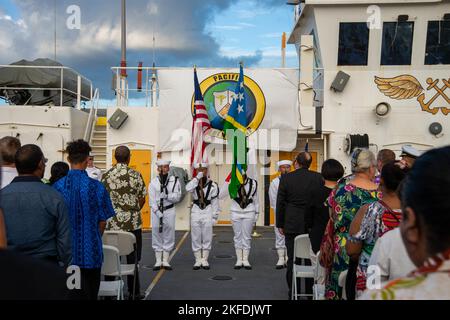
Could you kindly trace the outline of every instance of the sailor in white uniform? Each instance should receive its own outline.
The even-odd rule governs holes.
[[[219,203],[219,188],[216,182],[213,182],[208,176],[208,164],[207,163],[194,164],[197,174],[186,186],[186,191],[192,193],[193,203],[191,213],[191,227],[192,249],[194,254],[195,260],[193,268],[195,270],[202,268],[207,270],[210,269],[208,258],[211,247],[213,231],[213,225],[217,223],[220,210]]]
[[[91,154],[90,153],[88,160],[88,165],[86,169],[86,171],[89,177],[98,181],[101,181],[102,175],[102,171],[98,168],[94,166],[94,156]]]
[[[168,261],[170,254],[174,247],[175,243],[175,221],[176,215],[175,204],[179,202],[182,194],[180,182],[177,177],[168,174],[169,170],[170,161],[162,160],[158,160],[156,163],[159,175],[151,180],[149,187],[149,199],[151,211],[152,235],[152,247],[155,252],[156,260],[153,270],[159,270],[161,267],[167,270],[173,270]]]
[[[276,269],[281,269],[285,267],[287,262],[287,253],[285,243],[285,237],[281,234],[279,230],[276,226],[276,220],[274,229],[275,233],[275,247],[277,251],[278,257],[278,261],[276,264]],[[273,210],[276,218],[276,207],[277,197],[280,180],[280,175],[270,182],[269,192],[269,196],[270,206]],[[281,175],[289,173],[291,169],[292,161],[286,160],[282,160],[277,163],[278,170]]]
[[[254,225],[258,219],[259,213],[258,188],[258,184],[256,180],[250,178],[249,179],[245,173],[243,176],[244,182],[239,189],[237,198],[232,200],[230,208],[231,214],[231,218],[234,234],[234,243],[237,259],[234,269],[240,269],[243,267],[248,270],[252,269],[248,259],[251,247],[251,236]],[[223,187],[224,189],[220,194],[220,198],[221,198],[229,194],[228,188],[229,182],[226,182]]]

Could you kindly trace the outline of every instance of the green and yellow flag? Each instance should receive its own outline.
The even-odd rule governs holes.
[[[229,187],[229,193],[232,200],[237,197],[239,187],[243,182],[243,175],[247,169],[247,141],[246,137],[247,125],[247,112],[245,94],[244,83],[243,67],[241,63],[240,68],[240,73],[238,83],[235,90],[235,97],[229,110],[224,123],[224,131],[228,142],[233,149],[233,159],[231,175]]]

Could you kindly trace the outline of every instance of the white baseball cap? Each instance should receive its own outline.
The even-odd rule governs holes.
[[[288,160],[282,160],[277,162],[277,167],[278,167],[282,166],[287,165],[291,166],[292,165],[292,161]]]

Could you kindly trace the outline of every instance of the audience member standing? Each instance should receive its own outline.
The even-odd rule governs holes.
[[[328,159],[322,165],[321,174],[325,182],[321,187],[316,196],[317,200],[313,209],[311,220],[311,229],[309,233],[309,237],[311,242],[311,261],[313,266],[315,266],[317,262],[316,254],[320,249],[321,242],[324,235],[325,229],[330,217],[330,209],[327,203],[327,200],[332,190],[337,186],[337,182],[344,176],[344,169],[340,162],[334,159]]]
[[[55,263],[61,262],[65,265],[69,265],[71,258],[71,239],[69,218],[67,208],[61,195],[51,187],[41,182],[45,169],[46,160],[40,148],[35,145],[25,145],[18,150],[15,156],[15,162],[19,175],[10,184],[0,191],[7,234],[8,248],[18,252]]]
[[[313,207],[315,206],[314,200],[324,183],[322,176],[318,173],[309,170],[312,160],[312,156],[307,152],[301,152],[296,159],[296,163],[301,167],[290,173],[285,174],[281,176],[277,197],[276,210],[276,225],[279,229],[281,233],[285,235],[285,242],[287,250],[288,260],[286,278],[289,289],[289,296],[291,293],[294,250],[294,241],[296,236],[307,233],[309,225],[307,227],[308,215],[312,214]]]
[[[390,162],[382,167],[379,189],[383,195],[383,199],[361,207],[352,222],[350,227],[348,240],[346,246],[347,253],[353,261],[358,261],[356,291],[358,297],[366,288],[367,269],[370,257],[376,241],[385,233],[399,226],[401,218],[401,202],[397,190],[400,184],[406,175],[405,169],[404,171],[394,162]]]
[[[94,166],[94,156],[91,154],[90,153],[88,160],[86,171],[89,177],[95,180],[100,181],[102,180],[102,171],[98,168]]]
[[[448,198],[450,187],[450,146],[430,150],[418,158],[409,174],[402,189],[402,210],[403,218],[399,228],[409,256],[418,268],[407,277],[397,279],[383,285],[381,290],[367,291],[363,294],[362,299],[418,300],[450,300],[450,203]]]
[[[402,152],[400,156],[402,165],[410,169],[412,168],[416,160],[421,154],[421,152],[415,148],[410,145],[406,145],[402,146]]]
[[[106,221],[115,215],[109,195],[105,188],[99,181],[89,178],[85,170],[91,149],[88,143],[82,140],[78,140],[69,143],[66,150],[71,167],[68,175],[55,183],[54,186],[63,196],[68,207],[72,232],[72,247],[73,259],[72,264],[78,266],[81,271],[81,287],[88,299],[97,299],[100,282],[100,273],[103,260],[102,239],[102,235],[106,225]]]
[[[147,192],[144,180],[140,173],[130,168],[129,165],[131,158],[131,153],[128,147],[124,146],[120,146],[116,148],[114,156],[118,163],[103,175],[102,182],[108,192],[109,192],[116,215],[107,221],[107,230],[119,230],[133,233],[136,238],[137,262],[141,260],[142,242],[142,223],[141,210],[145,203],[145,199]],[[133,290],[134,276],[128,276],[128,283],[129,297],[133,296]],[[135,298],[141,298],[138,272],[136,272],[137,276],[136,281],[136,287],[134,291]],[[127,258],[127,264],[135,264],[135,253],[131,253]]]
[[[66,176],[69,172],[70,168],[68,164],[64,162],[57,162],[52,165],[51,170],[51,176],[49,180],[49,184],[51,185],[55,184],[58,180]]]
[[[16,138],[7,136],[0,139],[0,164],[1,172],[2,180],[1,178],[0,190],[11,183],[12,180],[18,175],[15,164],[15,155],[17,151],[21,146],[20,141]]]
[[[344,182],[331,192],[328,202],[332,210],[331,218],[334,226],[334,234],[332,235],[334,242],[333,262],[327,273],[325,298],[336,300],[342,299],[342,288],[339,287],[339,275],[348,269],[348,273],[350,280],[356,281],[356,272],[357,262],[349,266],[349,259],[345,247],[351,222],[361,206],[377,201],[378,197],[377,186],[373,181],[376,173],[376,162],[374,154],[370,151],[365,149],[357,149],[352,153],[351,164],[353,178]]]
[[[388,281],[407,276],[407,275],[416,268],[408,255],[404,244],[401,235],[399,228],[394,228],[396,229],[387,232],[381,237],[376,242],[369,260],[369,266],[376,266],[378,274],[381,282]],[[366,282],[366,287],[370,287],[375,279],[368,278]]]
[[[375,179],[375,183],[379,184],[380,182],[380,177],[383,166],[388,163],[394,161],[396,157],[394,152],[392,150],[388,149],[383,149],[378,152],[377,157],[377,167],[378,175],[376,175]]]

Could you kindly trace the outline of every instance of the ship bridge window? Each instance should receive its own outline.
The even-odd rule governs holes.
[[[410,65],[411,61],[413,38],[414,22],[404,21],[406,22],[385,22],[383,25],[383,36],[381,60],[381,65]]]
[[[340,23],[339,38],[338,65],[367,65],[368,57],[369,35],[369,30],[366,22],[358,23],[351,22],[353,23]]]
[[[426,46],[425,65],[450,64],[450,20],[444,20],[442,21],[428,21],[428,28]]]

